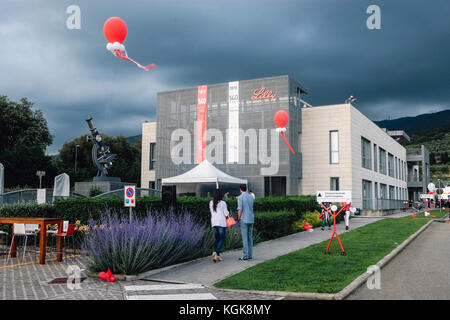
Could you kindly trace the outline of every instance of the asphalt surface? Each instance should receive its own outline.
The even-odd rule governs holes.
[[[433,300],[450,299],[450,223],[444,223],[434,222],[381,270],[381,289],[368,289],[365,283],[346,299],[350,300],[405,300],[409,299],[418,300]]]

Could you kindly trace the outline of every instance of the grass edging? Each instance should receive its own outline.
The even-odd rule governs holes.
[[[295,297],[307,299],[330,300],[343,300],[363,284],[371,274],[365,272],[348,285],[337,293],[325,293],[303,292],[275,291],[248,290],[240,289],[225,289],[214,287],[215,289],[229,292],[244,293],[279,296],[286,297]],[[380,269],[384,266],[396,256],[418,236],[436,220],[432,219],[424,225],[417,231],[411,235],[392,251],[381,259],[376,264]]]

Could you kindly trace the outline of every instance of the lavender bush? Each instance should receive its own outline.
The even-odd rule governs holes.
[[[110,268],[113,273],[120,274],[138,274],[153,269],[196,258],[202,255],[206,251],[204,237],[206,227],[195,222],[189,214],[177,215],[170,213],[161,214],[148,212],[146,217],[142,218],[119,218],[107,212],[99,221],[89,220],[89,232],[84,241],[83,248],[90,258],[89,269],[95,272],[104,271]]]

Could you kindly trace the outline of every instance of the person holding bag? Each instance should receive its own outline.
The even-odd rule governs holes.
[[[213,262],[221,261],[220,252],[224,244],[226,236],[227,220],[230,217],[226,202],[222,200],[222,192],[218,189],[213,190],[213,200],[210,201],[211,223],[214,232],[215,238],[214,251],[212,255]],[[231,218],[228,222],[230,225]]]

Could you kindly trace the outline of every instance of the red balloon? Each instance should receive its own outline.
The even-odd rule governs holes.
[[[283,128],[288,124],[289,120],[289,116],[287,112],[283,110],[278,110],[280,111],[277,111],[274,117],[274,120],[277,127],[282,128]]]
[[[107,40],[112,43],[117,42],[118,42],[122,43],[125,39],[127,35],[127,28],[125,23],[121,18],[117,17],[110,17],[104,24],[103,28],[104,34]]]
[[[106,273],[104,272],[100,272],[99,274],[99,278],[102,280],[106,280]]]
[[[109,279],[110,282],[115,282],[116,281],[116,277],[115,276],[111,276]]]

